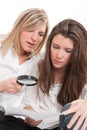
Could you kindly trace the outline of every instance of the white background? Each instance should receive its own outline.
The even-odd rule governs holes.
[[[28,8],[31,8],[36,7],[45,9],[49,17],[50,23],[50,29],[56,24],[60,21],[67,18],[72,18],[79,21],[80,22],[87,28],[87,6],[86,2],[87,0],[0,0],[0,34],[8,33],[11,29],[13,25],[14,22],[19,14],[24,10]]]

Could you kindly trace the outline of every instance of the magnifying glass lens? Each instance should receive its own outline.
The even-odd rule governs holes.
[[[33,76],[25,75],[20,75],[22,76],[18,76],[17,79],[17,83],[19,83],[21,85],[32,86],[37,84],[37,78]]]

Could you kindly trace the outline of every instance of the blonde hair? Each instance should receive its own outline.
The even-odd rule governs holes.
[[[38,27],[43,25],[46,24],[46,29],[45,34],[41,43],[36,50],[34,50],[30,56],[31,57],[36,54],[39,53],[42,47],[46,41],[49,27],[48,21],[48,17],[46,13],[43,9],[35,8],[32,8],[28,9],[24,11],[19,15],[14,24],[13,28],[10,33],[8,33],[7,37],[3,40],[2,45],[2,54],[5,55],[6,55],[6,54],[8,50],[12,45],[13,43],[15,47],[15,49],[17,52],[17,54],[20,50],[19,37],[21,32],[24,31],[29,31],[34,30]]]

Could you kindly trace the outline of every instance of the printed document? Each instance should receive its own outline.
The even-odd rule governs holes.
[[[60,114],[56,112],[57,113],[48,112],[50,113],[40,112],[41,113],[33,111],[20,108],[16,107],[8,107],[7,109],[6,107],[5,114],[5,115],[9,115],[20,116],[29,117],[33,119],[39,121],[37,120],[42,120],[42,122],[36,127],[39,127],[41,129],[47,129],[45,128],[50,129],[57,127],[59,123],[59,116]]]

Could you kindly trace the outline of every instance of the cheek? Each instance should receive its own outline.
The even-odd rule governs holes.
[[[66,63],[67,65],[70,61],[71,57],[71,55],[68,55],[68,57],[67,55],[65,59]]]
[[[24,46],[22,44],[24,43],[25,39],[21,34],[20,37],[19,41],[21,46]]]
[[[40,44],[42,42],[43,38],[38,38],[37,43],[38,44]]]
[[[55,52],[53,48],[51,47],[50,51],[51,57],[55,57]]]
[[[51,52],[52,56],[52,57],[56,58],[58,56],[58,52],[55,50],[53,48]]]
[[[22,32],[20,34],[20,40],[23,40],[25,36],[25,34],[26,33]]]
[[[36,41],[35,47],[39,47],[42,43],[42,39],[40,39]]]
[[[54,61],[52,60],[56,59],[56,53],[55,52],[51,52],[51,60]]]

